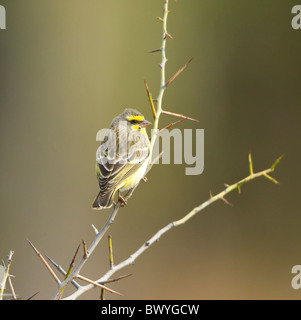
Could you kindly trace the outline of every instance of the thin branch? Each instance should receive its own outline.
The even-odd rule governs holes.
[[[225,199],[225,196],[234,190],[242,188],[241,186],[253,180],[264,176],[274,171],[281,158],[280,156],[276,161],[271,167],[267,169],[257,173],[250,174],[246,177],[235,183],[227,186],[224,190],[217,194],[213,196],[211,192],[208,200],[193,209],[182,218],[176,221],[170,223],[163,228],[158,231],[154,236],[147,241],[135,252],[128,258],[111,269],[107,272],[104,276],[97,280],[97,282],[102,282],[109,278],[116,272],[134,263],[137,258],[153,244],[157,242],[161,237],[163,235],[173,228],[184,224],[188,221],[198,213],[206,208],[210,205],[219,200]],[[74,300],[76,299],[85,292],[91,289],[94,286],[88,285],[80,287],[81,288],[66,298],[64,299],[70,300]]]
[[[185,223],[189,220],[200,211],[202,210],[214,202],[223,198],[229,193],[239,188],[246,183],[251,181],[257,178],[264,176],[269,173],[273,172],[276,166],[272,167],[257,173],[252,172],[252,175],[251,173],[245,178],[239,181],[238,182],[228,186],[227,188],[218,194],[214,196],[210,197],[211,198],[199,206],[195,208],[185,216],[181,219],[175,222],[174,221],[174,226],[178,226]],[[250,155],[249,158],[250,160]],[[278,162],[279,163],[280,159]]]
[[[73,279],[78,277],[79,273],[87,261],[90,256],[96,248],[99,243],[111,225],[114,221],[117,214],[122,204],[119,200],[115,205],[108,219],[102,228],[96,235],[93,241],[87,251],[87,256],[85,257],[83,256],[76,266],[74,268],[68,277],[61,282],[57,291],[53,297],[54,301],[55,300],[61,299],[63,291],[66,287]],[[127,194],[124,197],[125,200],[128,200],[131,196],[138,185],[136,185],[133,189],[129,190]]]
[[[150,155],[149,157],[150,161],[150,165],[151,164],[152,154],[156,139],[157,139],[158,135],[159,122],[160,116],[162,112],[162,106],[164,93],[166,89],[165,68],[167,60],[166,53],[166,43],[167,39],[166,34],[168,34],[167,29],[167,23],[169,11],[168,6],[168,0],[164,0],[163,14],[163,18],[156,17],[158,20],[162,22],[162,36],[161,51],[161,55],[160,70],[161,68],[160,77],[160,88],[157,99],[156,100],[157,103],[156,116],[153,127],[153,134],[151,140],[150,151]]]
[[[4,270],[5,270],[4,274],[2,279],[0,279],[1,280],[0,285],[0,301],[1,299],[2,301],[4,292],[7,279],[9,279],[9,271],[12,261],[12,257],[14,253],[14,251],[10,250],[10,251],[7,258],[7,265],[5,265],[4,261],[2,261]]]

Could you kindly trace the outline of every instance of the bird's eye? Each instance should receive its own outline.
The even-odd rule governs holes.
[[[139,122],[136,120],[131,120],[130,122],[133,124],[137,124]]]

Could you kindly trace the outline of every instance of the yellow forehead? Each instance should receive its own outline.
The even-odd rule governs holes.
[[[127,117],[128,121],[133,121],[134,120],[139,121],[143,121],[144,119],[144,117],[140,115],[135,115],[133,116],[129,116]]]

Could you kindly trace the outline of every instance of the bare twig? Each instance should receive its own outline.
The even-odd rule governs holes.
[[[241,187],[242,185],[260,177],[265,177],[265,175],[270,173],[274,171],[277,165],[282,157],[279,157],[274,163],[271,167],[267,169],[260,172],[255,173],[253,172],[243,179],[231,185],[227,185],[226,189],[217,194],[213,196],[210,190],[210,194],[209,199],[193,209],[182,218],[176,221],[170,223],[163,228],[159,230],[156,234],[142,245],[137,251],[130,255],[130,257],[118,264],[113,266],[105,275],[100,278],[97,282],[102,282],[109,278],[116,272],[134,263],[137,258],[153,244],[159,240],[161,236],[173,228],[184,224],[188,221],[198,213],[203,210],[210,205],[219,200],[224,201],[226,195],[233,191]],[[82,287],[78,290],[66,298],[67,299],[72,300],[77,298],[85,292],[91,289],[94,286],[88,285]]]

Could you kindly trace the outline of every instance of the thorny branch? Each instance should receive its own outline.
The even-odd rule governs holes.
[[[122,262],[118,264],[113,266],[108,272],[95,282],[100,282],[104,281],[112,276],[116,272],[134,263],[135,260],[153,244],[157,242],[165,233],[169,231],[173,228],[184,224],[194,216],[198,213],[203,210],[210,205],[219,200],[221,200],[227,203],[225,196],[231,192],[235,190],[241,191],[241,186],[257,178],[261,177],[265,177],[275,170],[276,165],[278,164],[282,157],[282,156],[277,159],[271,167],[265,170],[255,173],[253,171],[253,166],[251,157],[251,153],[249,156],[250,172],[248,176],[235,183],[231,185],[227,185],[226,189],[215,195],[214,196],[210,193],[209,199],[193,209],[182,218],[176,221],[171,222],[163,228],[159,230],[156,234],[147,241],[136,251],[128,258]],[[93,288],[93,285],[88,285],[81,287],[75,292],[66,298],[65,299],[71,300],[76,299],[85,292]],[[277,180],[273,181],[273,182],[278,184]]]
[[[70,282],[75,287],[76,291],[64,299],[71,300],[76,299],[85,292],[95,287],[101,287],[101,298],[104,298],[104,290],[117,294],[119,293],[103,285],[105,284],[123,279],[129,275],[119,277],[111,280],[111,276],[118,271],[131,264],[144,252],[164,234],[173,228],[185,223],[198,213],[219,199],[228,204],[230,203],[224,197],[229,193],[237,189],[239,193],[242,185],[250,181],[263,176],[276,183],[279,183],[269,175],[275,168],[281,159],[281,157],[269,168],[260,172],[254,173],[251,155],[249,155],[249,175],[245,178],[231,185],[226,185],[226,189],[213,196],[211,192],[208,200],[193,209],[181,219],[170,223],[160,230],[128,258],[120,263],[115,265],[113,259],[113,254],[111,238],[109,238],[109,255],[110,269],[101,277],[95,281],[89,279],[81,275],[80,272],[87,261],[115,219],[118,212],[122,204],[120,201],[116,203],[108,219],[99,232],[93,224],[92,226],[96,235],[94,240],[88,248],[84,240],[82,243],[84,252],[79,262],[75,266],[74,262],[76,253],[67,272],[59,265],[49,258],[48,259],[65,278],[61,282],[43,257],[37,250],[29,240],[29,242],[34,250],[47,268],[59,286],[53,297],[54,300],[61,299],[65,288]],[[146,81],[144,81],[148,98],[154,119],[153,132],[151,141],[148,172],[152,167],[152,153],[156,140],[162,131],[185,120],[198,121],[198,120],[179,114],[163,110],[163,97],[166,89],[186,68],[192,60],[192,58],[167,81],[165,78],[165,68],[167,60],[166,55],[166,45],[167,39],[174,39],[167,31],[167,22],[169,11],[168,6],[169,0],[164,0],[164,4],[163,17],[156,17],[156,19],[162,23],[162,41],[160,49],[150,51],[150,53],[161,52],[160,75],[160,88],[158,96],[156,100],[153,99]],[[159,121],[161,114],[174,116],[181,119],[160,130],[159,129]],[[128,192],[124,197],[125,202],[129,199],[137,186]],[[79,285],[76,278],[89,283],[85,286]],[[156,102],[156,107],[153,103]]]

